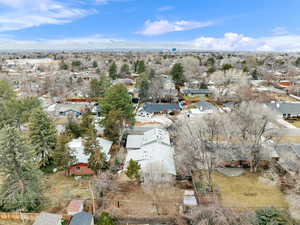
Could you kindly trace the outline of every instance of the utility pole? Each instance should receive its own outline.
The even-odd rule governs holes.
[[[95,206],[94,195],[91,184],[91,179],[89,182],[89,189],[91,193],[92,199],[93,211],[93,215],[95,212]]]

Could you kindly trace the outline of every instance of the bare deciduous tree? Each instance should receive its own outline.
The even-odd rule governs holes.
[[[207,183],[208,189],[213,192],[213,183],[212,174],[215,168],[216,151],[220,147],[224,133],[223,119],[221,115],[217,114],[218,115],[210,115],[206,116],[201,120],[194,121],[192,122],[188,121],[184,121],[180,126],[179,124],[177,139],[177,152],[176,156],[177,166],[182,167],[189,170],[197,170],[201,169],[204,173]]]
[[[236,142],[241,146],[240,149],[251,157],[251,171],[256,172],[258,166],[260,161],[260,157],[263,149],[263,142],[271,138],[272,134],[271,132],[267,132],[269,124],[274,117],[273,113],[261,104],[254,102],[242,102],[239,106],[234,108],[232,112],[228,115],[230,116],[231,126],[228,127],[228,131],[232,133],[230,136],[236,137]]]

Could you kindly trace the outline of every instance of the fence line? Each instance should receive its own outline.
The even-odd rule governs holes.
[[[3,220],[18,220],[33,221],[41,214],[39,213],[20,213],[14,212],[16,213],[0,213],[0,219]],[[72,217],[69,215],[64,214],[62,216],[64,220],[68,220]]]

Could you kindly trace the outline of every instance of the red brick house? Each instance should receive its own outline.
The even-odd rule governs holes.
[[[75,164],[71,166],[67,169],[66,174],[68,176],[80,176],[89,175],[93,175],[96,173],[91,169],[90,169],[87,163],[78,163],[76,164]]]

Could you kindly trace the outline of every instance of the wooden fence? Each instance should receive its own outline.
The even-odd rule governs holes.
[[[22,220],[29,221],[33,221],[38,217],[40,213],[0,213],[0,220],[17,220],[24,221]],[[72,217],[69,215],[62,215],[64,220],[68,220]]]

